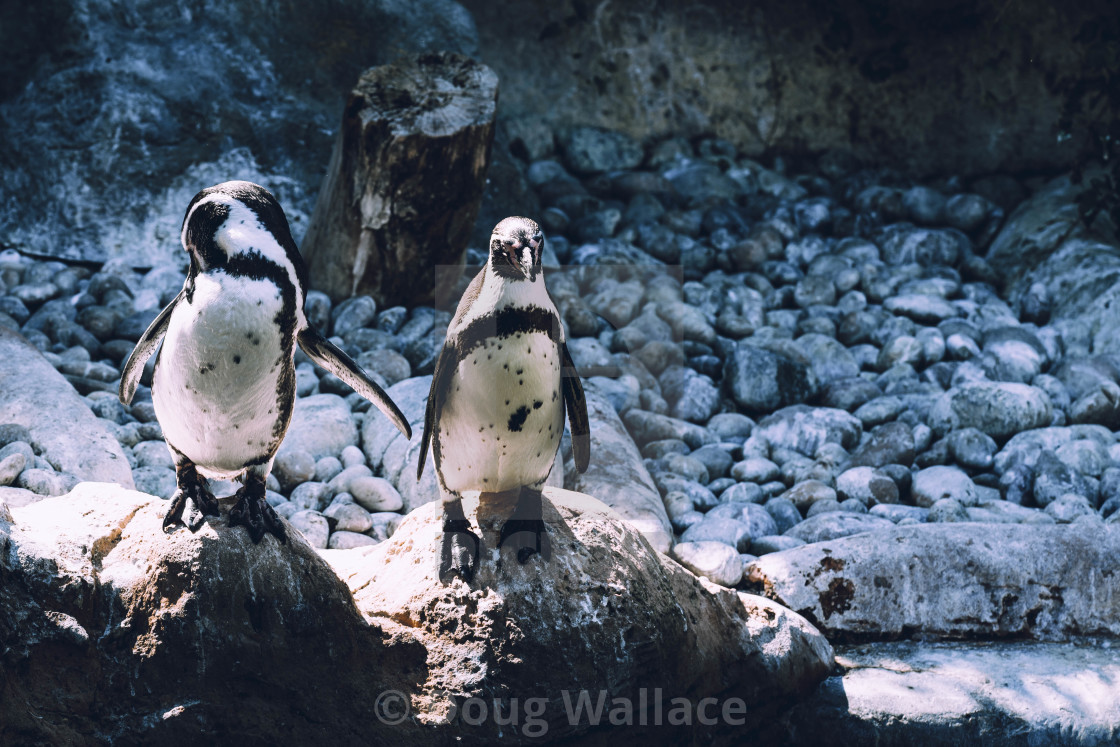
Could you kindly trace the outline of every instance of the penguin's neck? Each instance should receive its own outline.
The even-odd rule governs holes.
[[[535,280],[531,281],[527,278],[511,279],[503,277],[488,266],[484,278],[478,301],[480,308],[489,311],[495,311],[511,306],[552,306],[544,282],[543,272],[538,272]]]

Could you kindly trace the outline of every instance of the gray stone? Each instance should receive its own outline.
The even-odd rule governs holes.
[[[964,522],[973,520],[968,510],[957,500],[953,498],[942,498],[937,500],[930,506],[926,520],[930,522]]]
[[[699,461],[689,456],[674,453],[668,455],[662,460],[666,469],[676,474],[700,484],[707,485],[710,481],[710,477],[706,467]]]
[[[10,509],[26,506],[41,501],[47,497],[24,488],[0,486],[0,520],[4,519],[2,514]]]
[[[642,162],[643,154],[641,146],[631,138],[622,133],[591,127],[575,127],[559,140],[567,167],[577,174],[592,174],[621,169],[634,168]]]
[[[758,457],[750,457],[734,464],[731,469],[731,476],[742,482],[765,483],[779,478],[780,472],[779,466],[769,459]]]
[[[373,523],[369,511],[359,505],[342,503],[332,503],[322,514],[335,522],[334,532],[352,532],[361,534],[371,530]]]
[[[838,444],[847,450],[858,444],[862,429],[860,421],[845,411],[832,408],[815,408],[803,405],[795,405],[778,411],[760,421],[751,434],[769,441],[772,448],[785,448],[794,450],[812,458],[824,444]]]
[[[297,506],[304,510],[310,510],[316,512],[327,505],[332,493],[327,484],[311,481],[300,484],[291,491],[290,501]],[[321,546],[325,546],[325,537],[324,542]]]
[[[750,538],[767,535],[775,535],[779,533],[777,525],[774,519],[764,507],[754,502],[730,502],[721,504],[710,510],[707,515],[708,518],[727,518],[743,524],[747,527]]]
[[[918,293],[896,295],[883,301],[883,307],[893,313],[903,315],[923,324],[935,324],[941,321],[961,315],[959,309],[951,303],[938,296]]]
[[[896,504],[899,500],[899,488],[887,474],[868,466],[850,468],[836,477],[836,493],[841,500],[855,499],[870,508],[880,504]]]
[[[752,413],[772,411],[782,407],[806,401],[817,393],[818,385],[811,375],[808,366],[788,357],[741,342],[736,345],[724,366],[724,380],[733,399],[742,407]]]
[[[715,438],[702,426],[672,417],[649,412],[639,409],[631,409],[622,417],[636,444],[643,445],[653,441],[668,439],[677,439],[685,442],[689,447],[694,449],[715,442]]]
[[[357,429],[351,417],[351,410],[345,399],[335,394],[320,394],[297,399],[291,424],[280,448],[279,454],[292,451],[305,451],[315,460],[326,456],[337,456],[346,446],[358,444]]]
[[[331,494],[347,493],[351,493],[351,483],[360,478],[368,477],[372,475],[372,470],[363,464],[355,464],[357,465],[345,468],[333,476],[327,484],[328,489]]]
[[[357,548],[365,547],[378,544],[378,540],[365,534],[349,531],[339,530],[331,533],[329,538],[327,548],[334,550],[347,550]]]
[[[860,514],[844,511],[835,511],[821,514],[805,520],[783,534],[794,537],[808,543],[817,543],[862,533],[892,528],[894,524],[889,520],[868,514]]]
[[[300,510],[291,515],[288,520],[292,527],[299,531],[310,546],[314,548],[327,548],[330,532],[328,520],[324,515],[314,510]]]
[[[942,466],[932,466],[921,470],[914,475],[911,490],[911,498],[915,506],[930,508],[938,501],[947,498],[954,499],[964,506],[972,506],[977,504],[977,495],[976,486],[966,473],[956,467]]]
[[[959,246],[957,240],[947,231],[936,229],[916,228],[903,223],[887,227],[883,237],[877,242],[880,246],[883,260],[889,264],[917,263],[925,267],[955,264],[959,254]]]
[[[928,425],[940,436],[952,430],[973,427],[996,439],[1006,438],[1020,432],[1049,425],[1053,414],[1050,399],[1042,389],[1018,383],[993,382],[974,382],[955,387],[941,395],[934,403],[930,411]]]
[[[700,542],[719,542],[734,548],[740,553],[745,552],[749,549],[751,536],[749,527],[739,521],[729,518],[706,516],[703,520],[689,527],[681,536],[681,543]],[[736,581],[726,585],[734,585]]]
[[[1113,603],[1120,580],[1106,572],[1120,547],[1120,534],[1100,526],[1082,527],[960,523],[889,528],[870,543],[866,538],[845,538],[784,552],[780,559],[759,558],[747,570],[747,581],[763,584],[768,596],[795,609],[804,610],[830,634],[882,638],[901,635],[906,630],[921,630],[925,636],[992,638],[1012,636],[1045,640],[1065,639],[1069,635],[1116,635],[1120,625]]]
[[[16,452],[8,455],[0,459],[0,486],[8,486],[12,484],[24,469],[28,462],[28,460],[24,454]]]
[[[817,502],[826,501],[835,501],[837,494],[833,488],[818,480],[806,480],[795,485],[780,496],[791,502],[804,514]]]
[[[806,520],[821,514],[832,512],[842,511],[843,509],[839,501],[833,498],[828,498],[813,502],[805,512]]]
[[[348,490],[358,505],[370,512],[400,511],[403,507],[403,499],[400,494],[390,481],[383,478],[371,476],[359,476],[348,481]]]
[[[1045,508],[1053,501],[1068,493],[1073,493],[1095,503],[1096,499],[1096,491],[1080,473],[1072,469],[1049,450],[1043,450],[1039,454],[1034,467],[1033,494],[1034,500],[1037,505]]]
[[[741,440],[749,436],[754,425],[754,421],[747,416],[737,413],[721,413],[713,416],[707,423],[707,429],[721,441]]]
[[[832,337],[821,334],[808,333],[800,336],[796,342],[805,357],[809,362],[812,373],[819,385],[826,387],[833,381],[848,379],[859,374],[859,365],[851,354],[842,344]]]
[[[329,482],[343,470],[342,462],[337,458],[332,456],[328,456],[315,461],[313,475],[310,479],[321,482]]]
[[[177,490],[176,474],[173,470],[163,467],[139,467],[133,471],[136,490],[161,498],[170,499]]]
[[[909,519],[918,522],[925,522],[929,514],[929,509],[913,506],[897,504],[881,504],[869,508],[869,514],[887,519],[895,523],[899,523],[904,519]]]
[[[131,470],[120,445],[61,375],[16,333],[0,328],[0,378],[6,383],[0,389],[0,423],[16,424],[27,431],[18,440],[30,437],[31,442],[54,467],[84,480],[115,482],[125,487],[133,487]],[[73,433],[81,433],[83,438],[75,439]]]
[[[60,496],[68,492],[76,483],[76,479],[50,470],[34,468],[29,468],[22,471],[17,480],[17,486],[43,496]]]
[[[1094,509],[1083,496],[1075,494],[1063,494],[1056,499],[1048,503],[1045,508],[1045,513],[1051,517],[1059,524],[1068,524],[1083,516],[1096,516]]]
[[[806,544],[799,539],[791,536],[779,535],[768,535],[754,538],[751,543],[751,553],[757,556],[779,552]]]
[[[895,396],[883,396],[871,400],[857,408],[853,414],[862,424],[864,428],[870,428],[895,419],[906,408],[901,399]]]
[[[742,503],[747,502],[760,504],[766,500],[766,497],[759,485],[751,482],[738,482],[724,490],[719,496],[720,502],[735,503]]]
[[[698,542],[680,542],[672,548],[671,556],[687,569],[695,574],[709,579],[716,584],[727,587],[735,586],[742,577],[743,563],[738,552],[732,547],[722,542],[712,541],[702,541]]]
[[[775,521],[778,528],[778,532],[784,534],[802,521],[803,517],[794,504],[787,499],[780,497],[775,497],[769,499],[763,506]]]
[[[991,437],[975,428],[963,428],[949,433],[946,439],[950,454],[957,463],[965,467],[980,470],[989,469],[992,465],[997,448],[997,444]]]
[[[707,470],[711,480],[727,477],[734,460],[728,450],[718,445],[706,445],[688,455],[702,464]]]

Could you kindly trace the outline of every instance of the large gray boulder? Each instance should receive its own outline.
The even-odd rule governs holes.
[[[1120,338],[1114,333],[1120,323],[1120,240],[1097,222],[1091,231],[1079,217],[1078,200],[1089,179],[1081,185],[1073,184],[1067,175],[1054,179],[1016,209],[992,243],[987,259],[1005,282],[1006,295],[1014,302],[1022,304],[1033,286],[1042,286],[1051,304],[1052,324],[1064,334],[1067,354],[1106,354],[1120,352]]]
[[[560,740],[589,731],[587,720],[568,721],[565,700],[587,689],[597,701],[602,693],[639,702],[643,688],[651,698],[659,687],[667,703],[677,692],[699,697],[719,691],[721,699],[740,697],[748,704],[746,723],[754,727],[774,706],[806,693],[828,674],[833,657],[829,644],[800,617],[764,599],[722,588],[698,578],[654,549],[631,526],[598,501],[585,495],[546,487],[545,520],[551,530],[552,560],[519,564],[512,552],[495,550],[499,529],[513,504],[480,503],[474,496],[464,499],[465,516],[482,532],[484,561],[470,585],[457,578],[445,586],[438,581],[441,515],[437,506],[426,506],[408,516],[389,541],[371,548],[324,554],[354,592],[356,606],[371,620],[393,620],[427,646],[427,678],[411,702],[418,722],[444,725],[471,700],[544,699],[548,740]],[[488,723],[470,729],[474,738],[522,744],[533,734]],[[655,729],[649,736],[655,744],[672,738],[670,732]],[[609,735],[590,730],[595,743]]]
[[[243,529],[226,527],[226,520],[211,521],[194,534],[184,529],[165,536],[161,526],[166,502],[105,483],[83,483],[69,494],[11,510],[9,521],[0,521],[0,673],[6,685],[0,697],[0,743],[14,744],[196,743],[216,733],[245,733],[265,742],[314,742],[327,722],[339,741],[389,745],[407,738],[407,727],[376,727],[373,696],[390,688],[412,693],[410,677],[424,669],[424,649],[412,636],[392,635],[362,619],[347,588],[298,533],[290,529],[284,546],[269,538],[255,546]],[[353,692],[373,693],[371,698],[353,698]]]
[[[285,545],[268,538],[257,546],[223,517],[209,520],[197,531],[162,532],[163,501],[107,483],[83,483],[71,493],[21,508],[0,510],[0,744],[127,743],[196,744],[219,735],[248,735],[262,743],[450,744],[466,735],[518,744],[555,742],[574,735],[605,739],[604,725],[567,717],[565,697],[622,698],[668,707],[676,698],[738,700],[738,722],[756,728],[777,710],[810,692],[831,671],[832,651],[825,639],[801,617],[765,599],[711,586],[655,551],[625,522],[588,496],[547,490],[547,513],[554,553],[548,564],[486,554],[481,572],[469,587],[458,579],[445,586],[436,578],[441,518],[434,505],[411,514],[388,541],[372,547],[316,552],[292,529]],[[489,548],[507,505],[492,513],[467,500],[467,515],[479,521]],[[526,718],[517,728],[478,713],[497,704]],[[675,733],[652,729],[651,744],[669,744]],[[529,697],[540,697],[544,710],[528,709]]]
[[[910,526],[881,530],[870,541],[867,535],[840,538],[767,555],[749,564],[743,576],[769,597],[801,613],[836,640],[890,640],[919,630],[926,637],[975,638],[1019,637],[1040,640],[1059,640],[1072,636],[1120,634],[1120,578],[1113,570],[1120,547],[1120,530],[1100,524],[1070,526],[966,523]]]
[[[114,482],[128,488],[134,487],[131,468],[118,442],[64,377],[31,345],[20,335],[0,326],[0,406],[0,424],[15,423],[30,430],[33,445],[54,468],[85,480]]]
[[[478,39],[471,15],[452,0],[425,0],[404,4],[389,0],[262,4],[245,0],[223,0],[203,6],[170,6],[156,0],[127,0],[109,5],[91,0],[61,0],[42,4],[5,4],[0,12],[0,44],[17,52],[0,60],[0,161],[6,165],[0,175],[0,235],[4,244],[38,254],[98,261],[118,257],[138,266],[187,265],[178,241],[185,206],[199,189],[229,179],[248,179],[272,189],[284,207],[297,241],[301,240],[328,161],[346,94],[363,69],[393,60],[403,52],[447,50],[475,55]]]

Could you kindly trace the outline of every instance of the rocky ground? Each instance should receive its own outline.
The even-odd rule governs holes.
[[[1113,523],[1120,520],[1120,446],[1116,441],[1119,360],[1094,354],[1076,325],[1053,325],[1047,286],[1037,282],[1012,302],[999,294],[1003,279],[983,257],[1011,211],[1043,184],[1001,176],[915,185],[888,171],[867,171],[833,153],[795,173],[779,160],[768,168],[739,156],[727,142],[667,140],[647,149],[616,133],[577,129],[551,154],[551,133],[519,133],[519,151],[541,157],[527,165],[527,179],[542,203],[538,218],[549,236],[548,282],[567,324],[570,349],[592,395],[610,403],[596,418],[604,426],[616,412],[636,447],[626,466],[644,486],[648,536],[671,526],[675,559],[726,587],[741,585],[744,566],[758,556],[869,530],[924,522]],[[139,489],[167,498],[174,489],[174,474],[146,386],[128,408],[115,398],[120,368],[149,321],[183,284],[179,267],[160,267],[142,274],[115,262],[97,268],[34,260],[9,251],[0,254],[0,324],[22,333],[74,386],[119,442]],[[411,450],[384,442],[367,402],[297,353],[298,410],[269,482],[269,499],[316,547],[347,548],[383,541],[428,491],[418,490],[404,466]],[[380,308],[367,296],[335,304],[313,291],[307,304],[310,319],[396,394],[415,423],[421,416],[428,377],[450,316],[447,308]],[[0,483],[3,500],[16,506],[69,491],[78,479],[40,454],[26,428],[0,427]],[[467,264],[479,265],[485,253],[471,248]]]
[[[764,594],[808,618],[834,642],[856,644],[909,637],[1062,640],[1119,633],[1113,565],[1120,512],[1120,361],[1112,308],[1120,267],[1117,249],[1079,228],[1069,182],[1006,176],[918,184],[830,152],[813,164],[755,163],[719,140],[667,140],[646,148],[618,134],[576,129],[554,148],[551,131],[522,130],[512,137],[547,236],[546,274],[589,394],[594,459],[583,476],[559,459],[549,482],[598,497],[686,568],[722,586]],[[19,332],[31,345],[0,328],[4,376],[0,430],[0,501],[15,509],[69,492],[81,479],[115,482],[166,498],[174,491],[174,475],[146,385],[127,408],[115,396],[121,367],[142,331],[184,282],[180,266],[140,272],[116,261],[100,266],[41,261],[10,251],[0,253],[0,325]],[[419,435],[432,368],[457,296],[437,308],[380,308],[367,296],[336,303],[313,291],[307,316],[387,388],[418,432],[408,443],[370,405],[297,352],[298,408],[268,483],[270,501],[316,549],[357,551],[389,539],[407,514],[435,497],[433,469],[415,482]],[[953,737],[962,723],[1003,745],[1030,734],[1047,743],[1108,743],[1120,716],[1100,700],[1115,691],[1115,658],[1108,648],[993,649],[965,643],[950,649],[841,648],[840,666],[826,685],[776,727],[775,741],[889,737],[900,745]],[[1055,665],[1001,685],[1010,662],[1039,650]],[[906,693],[916,689],[943,704],[930,710]],[[470,248],[467,265],[480,266],[486,253]]]

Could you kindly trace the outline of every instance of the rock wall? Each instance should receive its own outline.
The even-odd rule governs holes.
[[[1049,170],[1066,167],[1082,143],[1058,143],[1056,127],[1063,99],[1062,86],[1081,76],[1087,48],[1074,39],[1083,26],[1111,11],[1106,1],[1060,7],[1041,1],[989,3],[966,0],[927,0],[824,3],[817,0],[751,3],[710,0],[685,4],[662,0],[575,0],[519,3],[512,7],[478,0],[464,0],[479,27],[481,55],[502,79],[504,116],[512,120],[542,121],[556,128],[590,124],[620,130],[639,138],[716,133],[751,154],[849,149],[865,161],[925,173]]]
[[[48,3],[6,3],[0,10],[0,44],[16,52],[0,61],[0,191],[7,197],[0,206],[0,244],[39,254],[96,261],[119,257],[135,265],[187,264],[178,241],[184,209],[198,189],[229,179],[248,179],[276,192],[300,241],[326,169],[345,96],[364,68],[390,61],[403,52],[441,50],[476,54],[476,34],[471,17],[453,0],[429,0],[405,5],[389,1],[323,0],[310,3],[222,0],[207,3],[130,0],[108,4],[89,0],[54,0]]]

